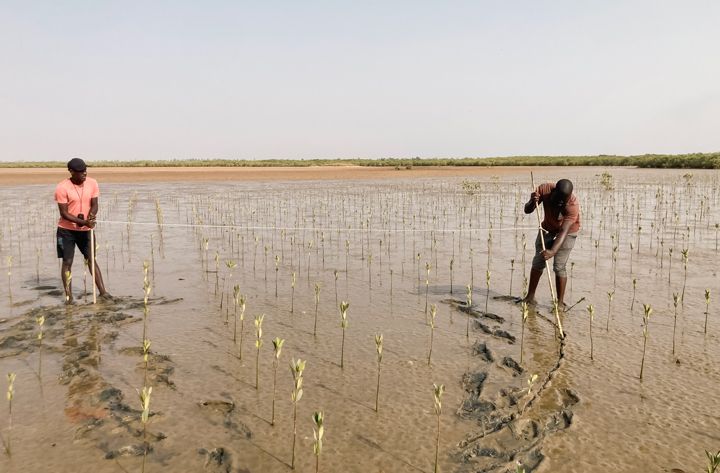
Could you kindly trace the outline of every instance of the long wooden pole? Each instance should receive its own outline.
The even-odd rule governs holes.
[[[556,295],[555,290],[550,273],[550,267],[549,260],[545,260],[546,271],[551,294],[553,301],[553,311],[555,315],[560,337],[564,339],[564,333],[559,315],[558,301]],[[536,213],[538,224],[539,239],[540,238],[543,251],[546,251],[546,246],[545,244],[542,225],[540,217],[539,203],[535,200]],[[533,174],[531,171],[531,184],[534,192],[536,191]]]
[[[96,304],[96,294],[95,271],[95,246],[94,229],[90,229],[90,262],[91,270],[92,288],[93,304]]]

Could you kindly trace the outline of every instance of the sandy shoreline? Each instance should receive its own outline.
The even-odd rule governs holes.
[[[397,170],[391,167],[335,166],[316,166],[310,167],[147,167],[89,168],[88,175],[103,183],[118,182],[168,182],[191,181],[246,181],[317,180],[389,179],[425,178],[430,177],[461,177],[496,176],[526,173],[532,171],[545,173],[561,171],[567,173],[590,168],[546,167],[479,167],[457,166],[421,167]],[[49,184],[56,183],[68,175],[67,170],[60,168],[9,168],[0,173],[0,185],[39,184]]]

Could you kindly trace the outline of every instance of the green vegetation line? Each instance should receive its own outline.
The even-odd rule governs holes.
[[[125,161],[87,161],[92,167],[298,167],[321,166],[341,166],[394,167],[398,169],[407,169],[417,166],[478,166],[482,167],[499,166],[633,166],[643,168],[720,169],[720,152],[717,153],[701,153],[677,155],[655,155],[623,156],[604,155],[592,156],[527,156],[472,158],[431,158],[427,159],[415,158],[408,159],[398,158],[374,159],[313,159],[303,160],[281,159],[247,160],[217,159],[155,160]],[[67,166],[65,161],[47,161],[43,162],[0,162],[0,168],[61,168]]]

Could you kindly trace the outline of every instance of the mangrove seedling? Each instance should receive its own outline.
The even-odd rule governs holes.
[[[440,419],[442,411],[442,397],[444,393],[445,389],[444,384],[437,385],[434,382],[433,387],[434,409],[437,419],[436,447],[435,452],[434,473],[437,473],[439,470],[439,454],[440,432]]]
[[[12,455],[11,454],[11,439],[13,422],[12,411],[12,404],[14,397],[15,391],[14,387],[14,383],[16,378],[16,373],[8,373],[7,376],[8,386],[7,390],[6,397],[8,401],[8,431],[7,440],[5,443],[5,451],[8,456]]]
[[[264,318],[264,313],[255,317],[254,323],[256,331],[256,339],[255,343],[256,349],[256,390],[259,389],[259,366],[260,350],[263,344],[262,337],[262,325]]]
[[[314,287],[315,297],[315,311],[314,322],[313,335],[316,336],[317,331],[318,309],[320,298],[321,287],[320,283],[316,283]]]
[[[609,324],[611,313],[612,302],[614,295],[615,291],[614,289],[611,291],[607,292],[608,300],[608,308],[606,326],[606,332],[609,331]]]
[[[706,455],[708,459],[708,465],[706,473],[715,473],[720,467],[720,450],[714,454],[708,451],[705,451]]]
[[[468,313],[466,331],[466,338],[469,338],[469,334],[470,318],[469,309],[471,308],[472,304],[472,287],[469,283],[466,287],[466,308],[468,309]]]
[[[708,314],[709,314],[710,294],[710,289],[705,289],[705,299],[706,307],[705,316],[704,333],[707,334]]]
[[[530,403],[532,399],[532,389],[534,385],[538,378],[537,374],[533,373],[528,379],[527,382],[528,386],[527,391],[527,395],[526,393],[527,400],[522,408],[521,407],[520,414],[522,415],[524,411],[528,406]]]
[[[342,331],[341,352],[341,356],[340,367],[343,368],[344,366],[344,350],[345,330],[347,327],[348,322],[347,319],[347,311],[349,307],[349,303],[343,300],[340,304],[341,325]]]
[[[377,381],[376,388],[375,407],[375,411],[378,412],[379,404],[380,375],[381,371],[381,364],[383,356],[383,334],[376,334],[375,339],[377,358]]]
[[[148,450],[147,435],[147,425],[149,418],[150,400],[152,391],[152,387],[144,386],[141,392],[138,392],[140,398],[142,410],[141,417],[141,421],[143,428],[143,459],[141,472],[145,472],[145,463]]]
[[[424,311],[425,313],[426,321],[427,323],[428,307],[428,300],[429,282],[429,278],[431,267],[430,263],[426,262],[425,266],[426,272],[425,289],[425,307]]]
[[[674,292],[672,296],[673,297],[674,313],[673,335],[672,348],[672,353],[674,356],[675,352],[675,336],[676,332],[677,314],[677,310],[679,302],[679,298],[680,300],[679,294]]]
[[[681,298],[681,303],[685,304],[684,303],[684,299],[687,277],[687,268],[689,256],[689,249],[682,249],[681,252],[683,262],[684,270],[684,278],[682,291]]]
[[[337,287],[338,275],[338,271],[336,270],[333,271],[334,276],[334,280],[335,296],[335,303],[337,306],[338,302],[338,291]],[[392,269],[391,272],[392,274]]]
[[[306,361],[299,359],[298,360],[292,359],[290,365],[291,372],[293,377],[294,385],[291,395],[291,400],[293,404],[293,438],[291,460],[291,468],[294,469],[295,461],[295,451],[297,431],[296,427],[297,421],[297,404],[302,397],[303,393],[302,385],[303,383],[303,372],[305,368]]]
[[[486,315],[488,311],[488,304],[490,288],[490,283],[491,273],[488,269],[486,272],[486,295],[485,310]]]
[[[313,413],[314,433],[314,438],[313,451],[316,457],[316,462],[315,473],[318,473],[319,469],[319,460],[322,450],[324,431],[324,413],[321,411],[317,411]]]
[[[233,342],[236,342],[237,332],[238,308],[240,301],[240,286],[236,284],[233,287],[233,295],[234,317]]]
[[[214,295],[217,295],[219,286],[219,266],[220,256],[218,251],[216,251],[215,254],[214,258],[215,262],[215,284]]]
[[[589,315],[589,329],[590,345],[591,349],[590,356],[591,360],[594,360],[593,339],[592,335],[592,331],[595,309],[594,311],[594,306],[591,304],[587,306],[587,311]]]
[[[147,385],[148,366],[151,341],[148,339],[144,339],[142,349],[143,354],[144,372],[144,384]]]
[[[228,281],[232,284],[232,273],[234,268],[237,267],[237,262],[230,260],[225,262],[228,272],[223,281],[221,297],[220,304],[220,309],[222,312],[223,305],[226,298],[226,284]],[[227,326],[229,315],[226,306],[226,316],[225,323]]]
[[[294,296],[296,280],[296,273],[292,271],[291,276],[291,306],[290,313],[294,313]]]
[[[240,323],[240,329],[239,352],[239,358],[242,362],[243,345],[244,333],[244,317],[246,306],[246,296],[240,295],[239,299],[240,315],[239,313]]]
[[[510,282],[509,295],[512,296],[513,276],[514,272],[515,260],[513,257],[510,261],[511,263],[511,269]]]
[[[13,300],[12,295],[12,286],[11,281],[12,269],[13,257],[14,256],[10,255],[6,257],[7,272],[8,282],[9,300],[11,304]]]
[[[644,313],[643,318],[643,336],[644,340],[643,347],[643,352],[642,356],[640,373],[639,377],[642,382],[642,378],[643,380],[644,361],[646,350],[646,346],[649,333],[648,328],[649,320],[653,310],[649,304],[643,304]]]
[[[454,258],[451,258],[449,262],[450,272],[450,293],[453,294],[453,272],[454,262]]]
[[[45,321],[45,317],[42,315],[38,317],[36,317],[36,321],[38,326],[39,333],[38,331],[37,338],[39,342],[39,346],[40,352],[42,349],[42,341],[44,337],[44,334],[43,330]]]
[[[275,296],[277,299],[278,295],[278,275],[279,269],[280,257],[279,255],[275,255],[274,259],[275,263]]]
[[[271,421],[271,425],[274,426],[275,416],[275,408],[276,386],[276,382],[277,370],[282,349],[285,340],[278,337],[272,340],[274,352],[273,369],[274,370],[273,377],[272,407]]]
[[[431,363],[431,359],[433,347],[434,332],[437,309],[436,305],[432,304],[430,308],[430,328],[431,326],[430,341],[428,359],[428,365],[432,364]]]
[[[529,306],[527,302],[523,301],[521,304],[521,313],[522,317],[521,324],[521,333],[520,364],[522,365],[523,361],[524,347],[524,329],[529,313]]]

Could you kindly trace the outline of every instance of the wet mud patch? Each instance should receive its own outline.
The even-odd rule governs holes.
[[[554,338],[557,347],[533,364],[531,368],[520,364],[509,351],[516,341],[516,336],[503,327],[504,322],[490,317],[458,301],[444,301],[472,317],[479,339],[472,345],[471,352],[479,363],[477,369],[465,373],[460,383],[466,395],[456,413],[461,418],[476,421],[478,430],[470,432],[451,455],[460,465],[458,471],[496,473],[514,472],[519,464],[528,473],[534,471],[543,460],[542,445],[546,437],[570,428],[573,418],[572,407],[580,401],[577,394],[567,389],[552,388],[550,381],[560,367],[564,356],[564,342],[554,337],[555,332],[554,325],[544,317],[537,317],[547,328],[545,336]],[[538,375],[531,387],[526,379],[532,375]]]
[[[131,299],[118,299],[98,304],[79,304],[36,307],[7,322],[0,336],[0,357],[25,356],[42,351],[43,356],[58,358],[60,369],[57,378],[59,385],[68,387],[64,410],[66,421],[76,426],[74,436],[75,442],[86,443],[102,451],[107,459],[138,456],[146,452],[153,452],[153,460],[162,462],[168,458],[167,454],[158,455],[157,447],[166,436],[153,425],[163,418],[160,412],[151,411],[147,431],[143,433],[140,402],[135,392],[126,395],[120,387],[111,384],[103,373],[103,357],[117,355],[114,345],[119,333],[129,324],[141,322],[142,318],[134,309],[139,301]],[[170,357],[151,352],[148,365],[148,385],[156,387],[160,385],[173,386],[170,376],[175,369]],[[142,349],[120,349],[125,355],[137,355],[138,364],[144,368]],[[38,340],[39,318],[44,318],[42,347]],[[143,375],[138,373],[137,386],[142,387]]]
[[[148,354],[147,373],[149,385],[155,385],[162,384],[176,390],[176,385],[170,378],[175,369],[174,364],[169,356],[156,353],[150,350]],[[125,347],[119,350],[121,354],[134,357],[139,360],[136,365],[136,372],[145,373],[146,366],[143,358],[144,354],[143,347],[135,346],[133,347]]]

